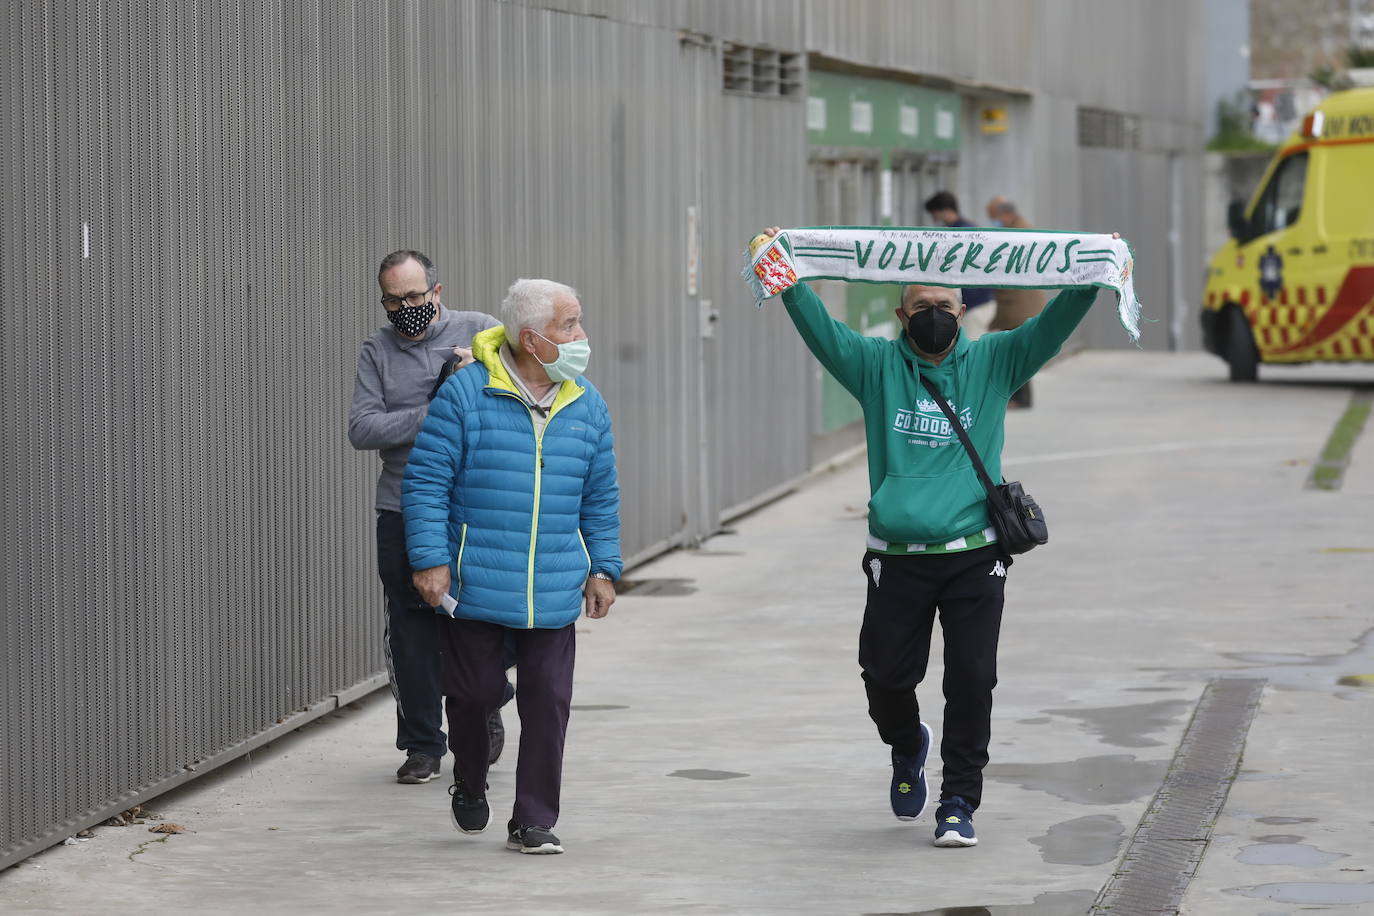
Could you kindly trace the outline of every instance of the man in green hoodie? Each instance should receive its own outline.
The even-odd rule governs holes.
[[[939,614],[945,642],[943,773],[934,844],[960,848],[977,844],[971,817],[981,802],[982,770],[987,764],[997,645],[1010,557],[998,543],[986,510],[986,492],[948,419],[920,382],[927,378],[951,405],[993,479],[1000,480],[1005,414],[1009,398],[1055,355],[1096,299],[1095,289],[1067,289],[1018,328],[969,340],[960,330],[966,310],[957,288],[906,286],[896,316],[905,332],[896,341],[864,336],[834,318],[807,285],[799,283],[782,293],[782,301],[811,353],[863,406],[870,483],[869,534],[861,568],[869,581],[858,654],[872,718],[891,753],[893,772],[890,796],[893,812],[901,821],[919,818],[928,798],[924,767],[931,743],[931,729],[920,720],[916,689],[925,676],[935,615]]]

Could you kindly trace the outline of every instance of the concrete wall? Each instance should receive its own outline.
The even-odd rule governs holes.
[[[1203,76],[1203,7],[1187,0],[1146,4],[1066,0],[1006,5],[992,0],[933,0],[916,5],[895,0],[861,0],[844,4],[807,0],[809,50],[826,60],[908,73],[957,90],[968,99],[958,181],[964,213],[979,221],[986,199],[1009,188],[1033,223],[1044,228],[1119,231],[1133,243],[1137,256],[1137,289],[1148,315],[1162,323],[1145,327],[1145,348],[1196,347],[1195,324],[1180,317],[1197,303],[1204,253],[1200,207],[1201,157],[1206,109]],[[1130,121],[1129,143],[1100,146],[1080,142],[1079,121],[1085,108]],[[1130,345],[1102,309],[1094,313],[1075,336],[1074,346],[1115,347]],[[976,110],[985,103],[1009,106],[1012,129],[994,137],[977,136]]]
[[[1250,77],[1250,37],[1249,0],[1205,0],[1205,76],[1207,137],[1211,137],[1216,131],[1216,105],[1221,100],[1230,101],[1245,91]]]
[[[1204,245],[1209,257],[1230,239],[1227,211],[1231,201],[1238,200],[1248,203],[1272,157],[1271,153],[1235,154],[1207,153],[1204,159],[1205,166],[1203,211],[1204,225]]]

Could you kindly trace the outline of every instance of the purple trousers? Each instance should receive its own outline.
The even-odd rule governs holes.
[[[555,826],[559,813],[563,751],[571,701],[575,651],[574,624],[558,629],[512,629],[489,623],[440,617],[439,626],[445,664],[444,681],[449,729],[449,747],[454,755],[456,772],[473,792],[486,790],[489,752],[488,715],[502,705],[507,687],[505,647],[508,634],[513,638],[517,676],[516,702],[521,726],[517,765],[513,821],[518,825]]]

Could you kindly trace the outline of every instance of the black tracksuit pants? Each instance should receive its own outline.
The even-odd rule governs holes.
[[[408,753],[422,753],[440,760],[446,753],[446,738],[442,726],[438,616],[435,610],[421,598],[412,581],[412,571],[406,551],[403,513],[392,510],[379,510],[377,520],[377,551],[379,574],[386,597],[386,629],[384,640],[390,683],[396,703],[397,721],[397,748]]]
[[[904,756],[921,751],[920,713],[915,689],[925,678],[934,620],[938,612],[944,637],[944,685],[945,709],[940,752],[943,763],[942,800],[959,795],[975,810],[981,801],[982,771],[987,764],[993,689],[997,683],[996,657],[1007,570],[1012,560],[995,544],[967,551],[936,554],[888,555],[866,552],[862,568],[868,580],[867,602],[860,637],[859,659],[869,701],[869,711],[882,740]]]
[[[377,549],[379,576],[384,588],[386,603],[386,626],[384,644],[389,677],[397,714],[397,748],[408,753],[422,753],[441,760],[446,752],[446,737],[442,727],[443,676],[446,665],[440,637],[442,622],[448,619],[423,600],[414,586],[406,548],[403,512],[379,509],[377,520]],[[502,651],[504,668],[512,667],[516,661],[514,641],[508,638]],[[507,680],[500,706],[514,697],[514,690]]]

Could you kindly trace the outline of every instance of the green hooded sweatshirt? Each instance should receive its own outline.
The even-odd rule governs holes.
[[[903,544],[940,544],[979,533],[989,525],[985,491],[970,460],[941,409],[920,383],[920,376],[928,377],[959,417],[994,482],[1001,479],[1001,455],[1008,398],[1056,354],[1095,301],[1096,288],[1063,290],[1037,315],[1013,330],[987,334],[972,342],[960,331],[953,350],[936,366],[916,354],[903,334],[898,341],[864,336],[830,316],[823,303],[805,283],[799,283],[782,294],[783,303],[809,349],[823,365],[863,406],[870,482],[869,531],[876,539]]]

